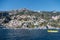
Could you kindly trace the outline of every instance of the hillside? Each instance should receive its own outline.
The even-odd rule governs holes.
[[[19,28],[23,27],[25,23],[26,25],[25,26],[29,26],[27,27],[29,28],[33,27],[31,28],[35,27],[35,24],[33,23],[38,23],[39,28],[40,27],[50,25],[48,26],[55,27],[60,27],[60,12],[50,11],[40,11],[40,12],[32,10],[29,10],[25,8],[17,10],[5,11],[0,11],[0,22],[1,20],[0,24],[3,24],[5,26],[14,27],[15,25],[18,29]],[[25,22],[26,20],[27,22],[27,24]],[[17,24],[15,24],[16,21]],[[29,23],[29,21],[30,21],[30,22]],[[12,23],[11,24],[11,22],[12,22]],[[12,24],[13,24],[13,25],[12,26]],[[18,24],[19,24],[19,25],[18,26]],[[11,26],[9,26],[9,25],[10,25]]]

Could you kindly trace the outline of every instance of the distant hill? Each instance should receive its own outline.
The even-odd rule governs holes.
[[[22,8],[22,9],[15,10],[7,11],[0,11],[0,17],[4,16],[8,16],[10,13],[13,17],[13,15],[25,15],[23,14],[30,15],[40,16],[49,17],[59,15],[60,15],[60,12],[50,11],[43,11],[37,12],[39,11],[30,10],[26,8]],[[2,14],[3,14],[3,15],[2,16]]]

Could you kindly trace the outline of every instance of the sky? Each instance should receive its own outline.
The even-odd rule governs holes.
[[[60,11],[60,0],[0,0],[0,11],[13,10],[24,8],[25,8],[29,9],[34,10],[47,11],[52,11],[53,10]]]

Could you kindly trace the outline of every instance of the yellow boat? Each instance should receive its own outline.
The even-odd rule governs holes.
[[[58,32],[58,30],[47,30],[47,32]]]

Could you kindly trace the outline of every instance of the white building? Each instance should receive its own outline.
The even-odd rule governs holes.
[[[8,24],[8,26],[14,28],[22,25],[22,22],[17,20],[11,20]]]
[[[52,16],[52,19],[56,20],[59,19],[59,16]]]

